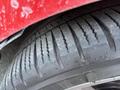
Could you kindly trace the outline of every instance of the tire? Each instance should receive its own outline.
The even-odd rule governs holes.
[[[80,84],[89,82],[93,82],[99,80],[108,78],[118,76],[120,75],[120,23],[120,9],[119,5],[114,7],[108,8],[93,12],[90,13],[86,15],[81,16],[79,13],[77,14],[72,13],[68,15],[61,15],[54,19],[55,20],[50,21],[38,26],[37,28],[33,28],[35,29],[33,33],[29,35],[28,36],[23,42],[20,49],[14,58],[13,62],[7,71],[2,82],[0,87],[1,89],[0,90],[62,90]]]

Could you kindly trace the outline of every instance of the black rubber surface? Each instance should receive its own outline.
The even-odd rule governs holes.
[[[99,85],[95,86],[94,88],[97,90],[120,90],[120,81],[114,81],[116,82],[111,82]]]
[[[47,83],[38,87],[41,90],[62,90],[71,86],[71,83],[67,80],[61,83],[58,83],[60,79],[65,80],[66,78],[57,77],[59,78],[54,80],[55,81],[53,82],[58,84],[53,84],[53,83],[47,79],[49,79],[58,75],[61,75],[65,73],[76,69],[83,68],[86,66],[95,65],[93,64],[99,63],[99,64],[107,61],[109,62],[113,60],[118,59],[120,58],[120,7],[116,5],[116,7],[109,8],[98,11],[82,16],[77,16],[73,14],[70,15],[74,17],[73,18],[66,15],[62,16],[60,16],[54,20],[44,25],[35,28],[36,32],[33,33],[26,39],[24,41],[11,66],[8,71],[7,71],[2,83],[1,82],[0,90],[26,90],[30,89],[36,85],[36,84],[41,83],[46,80],[48,80]],[[74,79],[74,83],[72,85],[76,83],[78,78]],[[74,72],[73,71],[72,76],[70,77],[74,77]],[[48,88],[45,86],[52,85]],[[81,71],[81,73],[85,72],[86,71]]]

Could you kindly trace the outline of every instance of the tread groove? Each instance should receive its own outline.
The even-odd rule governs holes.
[[[15,79],[17,76],[17,66],[18,60],[17,58],[15,69]]]
[[[63,32],[61,28],[62,27],[58,27],[60,28],[60,31],[62,35],[64,43],[68,53],[69,53],[69,49],[68,46],[67,41]]]
[[[107,26],[105,26],[103,22],[102,22],[97,18],[95,16],[91,15],[91,18],[92,16],[101,27],[106,37],[111,50],[114,51],[116,51],[116,47],[115,42],[112,35],[109,30]]]
[[[20,66],[19,71],[20,78],[22,82],[25,86],[26,87],[27,86],[25,82],[24,81],[22,73],[22,62],[23,52],[22,54],[23,50],[21,53],[21,54],[19,68]]]
[[[47,35],[45,34],[46,46],[47,50],[47,54],[49,61],[50,59],[50,54],[48,42]]]
[[[54,35],[52,31],[51,32],[51,33],[53,44],[54,53],[58,64],[63,70],[64,66],[62,62],[59,49],[56,41]]]
[[[81,60],[83,62],[85,62],[85,58],[81,45],[79,40],[75,32],[69,24],[68,22],[67,24],[71,32],[76,46]]]
[[[28,55],[29,60],[28,58],[29,62],[28,60],[29,64],[29,69],[31,69],[31,45],[29,51],[29,57]]]
[[[25,47],[25,53],[24,64],[24,68],[25,72],[27,72],[26,63],[26,57],[27,49]]]
[[[79,21],[75,20],[76,23],[82,31],[84,36],[85,36],[86,42],[87,40],[88,45],[90,45],[90,42],[86,33],[79,23],[77,22]]]
[[[13,82],[13,78],[12,74],[13,76],[12,72],[13,74],[13,68],[15,64],[15,61],[14,64],[13,64],[10,72],[10,76],[11,84],[14,89],[15,90],[16,90],[14,85]]]
[[[113,21],[119,28],[120,30],[120,26],[118,22],[112,17],[107,13],[105,11],[104,14],[108,16],[112,21],[113,19]]]
[[[40,44],[41,48],[40,46],[41,50],[41,56],[42,62],[44,65],[44,56],[43,52],[42,43],[41,36],[40,38]]]
[[[99,41],[97,34],[97,33],[87,20],[83,17],[81,18],[85,20],[84,21],[88,24],[94,35],[97,41],[98,43]]]
[[[38,75],[39,75],[42,79],[43,75],[42,73],[38,71],[38,64],[37,53],[36,49],[37,49],[36,45],[36,41],[35,40],[34,49],[34,63],[35,65],[34,66],[36,70]]]
[[[111,8],[112,10],[120,14],[120,11],[117,10],[113,8]]]

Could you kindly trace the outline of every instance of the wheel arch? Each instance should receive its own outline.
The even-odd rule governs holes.
[[[17,32],[30,25],[36,22],[40,21],[49,17],[65,11],[78,7],[94,2],[99,1],[97,0],[56,0],[58,1],[54,0],[41,0],[38,2],[37,0],[29,1],[28,2],[23,0],[22,1],[20,0],[11,0],[4,2],[5,1],[0,1],[0,7],[1,11],[0,15],[1,19],[0,32],[0,42],[6,39]]]

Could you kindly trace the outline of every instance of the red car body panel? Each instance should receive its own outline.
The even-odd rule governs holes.
[[[67,10],[72,9],[83,5],[87,5],[86,4],[98,1],[99,0],[0,0],[0,42],[4,40],[15,33],[28,26],[36,22],[44,19],[51,16]]]

